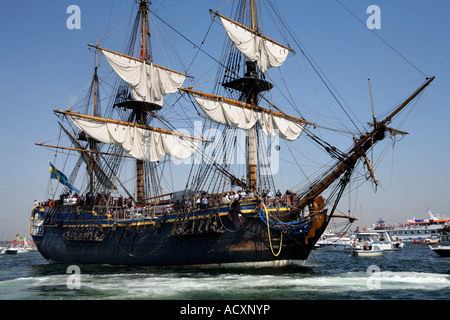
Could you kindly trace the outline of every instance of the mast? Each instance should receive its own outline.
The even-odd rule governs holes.
[[[256,156],[257,158],[256,149],[256,126],[254,126],[247,131],[247,181],[248,187],[252,190],[256,190],[257,183],[256,164]],[[254,90],[250,90],[247,94],[247,103],[257,106],[258,104],[257,98],[258,93]],[[256,30],[255,15],[255,0],[251,0],[251,23],[253,32],[257,31]],[[247,63],[247,73],[249,73],[249,68],[254,68],[254,61],[251,66]],[[250,76],[258,77],[256,72],[254,73],[250,73]]]
[[[247,58],[246,65],[246,72],[243,77],[231,81],[223,84],[224,88],[230,88],[241,92],[241,96],[245,98],[246,104],[258,107],[258,96],[260,92],[268,91],[273,88],[273,85],[264,79],[260,79],[257,67],[257,62]],[[248,188],[257,191],[257,152],[256,125],[247,130],[246,144],[247,154],[246,183]],[[217,12],[213,13],[221,18],[231,22],[254,34],[258,32],[256,5],[255,0],[250,0],[251,17],[250,22],[251,26],[250,28],[242,24],[237,23],[221,15]]]
[[[114,104],[122,118],[147,130],[150,120],[149,113],[156,117],[156,111],[160,110],[163,106],[165,96],[176,92],[183,83],[187,75],[152,63],[152,59],[149,24],[148,16],[150,0],[139,0],[139,8],[135,20],[127,54],[121,53],[91,45],[102,52],[107,61],[115,72],[124,82],[120,85]],[[188,153],[189,144],[169,138],[163,144],[155,140],[156,146],[150,150],[146,145],[131,147],[127,143],[127,149],[135,155],[136,191],[134,198],[135,205],[142,206],[145,198],[158,195],[162,191],[159,181],[159,176],[156,163],[160,158],[164,154],[183,156]],[[163,136],[149,133],[152,137],[140,137],[137,139],[156,139]],[[171,149],[171,144],[182,146],[178,151]],[[111,139],[114,144],[122,144],[116,139]],[[125,124],[124,130],[128,130],[129,124]],[[130,136],[135,133],[127,132]],[[144,154],[148,151],[152,154]],[[158,160],[147,160],[157,158]],[[96,125],[102,126],[98,122]]]
[[[255,0],[251,0],[251,21],[252,25],[251,29],[254,31],[256,31],[255,16]]]
[[[236,179],[231,178],[231,186],[237,185],[256,191],[263,188],[274,188],[273,179],[269,177],[259,179],[259,157],[264,156],[258,149],[259,138],[263,132],[267,136],[279,136],[284,139],[294,140],[299,137],[307,121],[285,114],[279,109],[272,105],[275,109],[259,107],[260,93],[266,92],[272,89],[273,85],[265,79],[264,74],[269,68],[282,66],[291,49],[263,35],[258,26],[258,10],[256,0],[239,0],[236,16],[232,20],[216,11],[210,10],[211,15],[219,18],[224,29],[229,39],[225,46],[221,65],[218,70],[218,77],[223,79],[216,84],[221,85],[222,91],[217,85],[214,90],[216,94],[209,94],[189,89],[179,88],[192,96],[205,114],[214,122],[227,125],[233,128],[245,130],[246,135],[244,155],[246,160],[245,165],[239,168],[245,170],[240,183],[236,184]],[[195,186],[214,180],[211,176],[206,176],[199,170],[196,178],[192,180]],[[228,170],[226,163],[224,168],[214,167],[221,174]],[[228,151],[224,150],[224,159],[229,156]],[[268,169],[261,165],[262,172]],[[215,183],[213,188],[217,188]],[[228,174],[224,175],[229,178]]]
[[[95,61],[94,80],[94,106],[93,115],[95,116],[99,115],[97,113],[97,99],[98,81],[98,48],[95,49]],[[96,46],[98,47],[98,37],[96,40]]]
[[[97,116],[97,102],[98,96],[97,98],[98,84],[98,50],[96,47],[95,54],[95,58],[94,81],[94,97],[93,112],[93,116]],[[95,153],[88,154],[90,159],[89,164],[89,178],[90,176],[89,185],[89,189],[91,194],[95,193],[94,192],[94,174],[95,158],[94,160]],[[93,139],[88,139],[88,144],[89,142],[90,149],[96,151],[97,147],[97,142]],[[98,38],[96,38],[96,45],[98,45]]]
[[[139,8],[139,12],[141,16],[142,29],[141,30],[141,53],[143,62],[148,60],[146,38],[146,32],[148,9],[148,0],[141,0]],[[142,206],[144,199],[144,161],[137,159],[136,162],[136,190],[137,194],[136,197],[136,201],[138,206]],[[136,121],[138,124],[145,125],[147,122],[147,113],[140,109],[136,109]]]

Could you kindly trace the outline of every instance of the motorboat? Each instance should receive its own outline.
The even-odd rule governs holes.
[[[15,247],[10,247],[4,250],[5,255],[6,254],[13,254],[24,253],[28,252],[32,250],[31,248]]]
[[[450,257],[450,226],[446,225],[443,229],[440,230],[440,239],[437,245],[431,245],[429,246],[432,251],[436,253],[442,257]]]
[[[365,244],[370,246],[375,247],[382,251],[394,251],[398,250],[399,244],[394,243],[387,232],[383,232],[377,231],[379,232],[361,232],[357,233],[351,243],[350,248],[352,250],[362,250]]]
[[[396,236],[390,236],[392,244],[394,244],[392,245],[398,249],[403,249],[405,246],[405,244],[402,239],[401,239]]]
[[[351,237],[344,235],[329,234],[325,234],[316,244],[316,249],[317,249],[334,252],[348,252],[350,249],[350,245],[352,241],[352,237]]]
[[[3,253],[8,254],[12,254],[25,253],[30,251],[34,249],[34,245],[33,242],[28,240],[26,236],[21,236],[17,235],[14,239],[9,242],[9,246],[5,249],[4,248]]]
[[[373,257],[382,256],[383,252],[379,247],[375,246],[366,245],[361,249],[352,249],[351,254],[351,256],[360,257]]]
[[[434,252],[441,256],[442,257],[450,257],[450,245],[443,246],[441,245],[438,245],[434,246],[430,246],[430,249]]]

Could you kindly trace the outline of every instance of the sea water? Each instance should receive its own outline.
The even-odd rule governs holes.
[[[134,267],[103,265],[79,265],[77,274],[67,265],[48,264],[37,251],[14,255],[0,254],[0,300],[211,300],[333,300],[450,300],[450,291],[449,258],[440,257],[425,245],[410,245],[395,252],[386,252],[380,257],[352,257],[347,253],[316,250],[312,252],[306,267],[298,268],[266,269],[204,269],[180,267],[155,268],[151,267]]]

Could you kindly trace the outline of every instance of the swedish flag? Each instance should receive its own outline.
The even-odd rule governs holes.
[[[52,179],[56,179],[61,183],[64,185],[65,185],[71,189],[72,191],[77,192],[79,191],[69,183],[67,177],[54,166],[53,165],[50,161],[49,163],[49,167]]]

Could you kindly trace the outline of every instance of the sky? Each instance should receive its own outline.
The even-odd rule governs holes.
[[[426,79],[423,74],[436,77],[402,127],[411,134],[395,144],[394,154],[389,149],[382,165],[377,167],[376,174],[381,184],[375,194],[370,182],[351,194],[350,204],[359,224],[369,226],[381,217],[391,223],[403,222],[412,218],[426,218],[428,207],[434,213],[449,216],[450,151],[447,130],[450,113],[450,21],[450,2],[446,0],[313,0],[292,1],[279,0],[276,5],[283,17],[342,97],[349,108],[361,122],[370,121],[371,113],[367,79],[370,77],[375,110],[380,115],[413,92]],[[53,156],[49,150],[35,146],[37,142],[52,141],[58,131],[53,109],[66,109],[83,97],[91,80],[94,56],[87,46],[98,38],[105,47],[120,51],[137,7],[133,0],[81,0],[45,0],[37,1],[3,1],[0,12],[0,76],[1,116],[0,141],[3,151],[0,160],[0,239],[10,239],[18,233],[29,234],[29,216],[35,200],[43,200],[49,179],[47,160]],[[194,43],[200,43],[211,24],[211,17],[207,10],[222,8],[224,13],[229,13],[230,0],[153,0],[153,10],[185,35],[189,35]],[[215,22],[207,39],[214,39],[205,44],[204,50],[218,56],[222,48],[224,33],[219,24]],[[380,29],[369,30],[365,23],[372,14],[366,11],[373,4],[380,9]],[[69,29],[66,23],[73,13],[66,11],[73,4],[81,9],[80,29]],[[305,91],[305,101],[313,99],[307,96],[308,84],[304,78],[292,73],[289,78],[300,95]],[[206,71],[212,62],[206,55],[201,54],[191,72]],[[191,44],[179,39],[181,56],[196,53]],[[159,47],[159,38],[155,35],[154,46]],[[170,52],[160,58],[163,65]],[[359,20],[342,7],[340,3],[350,10]],[[309,117],[310,110],[306,110],[302,114]],[[106,63],[100,62],[103,71]]]

